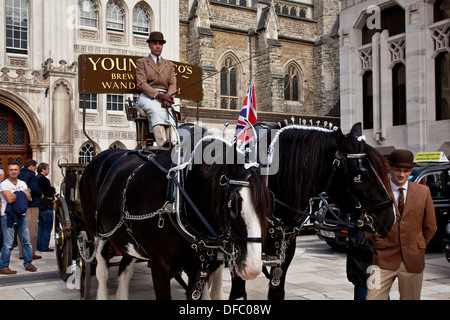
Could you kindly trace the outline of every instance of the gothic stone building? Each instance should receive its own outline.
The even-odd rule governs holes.
[[[80,95],[78,78],[79,70],[78,57],[83,54],[147,56],[149,52],[146,40],[150,31],[161,30],[168,41],[162,55],[167,59],[199,65],[203,71],[203,99],[199,101],[181,100],[180,104],[185,122],[200,120],[205,127],[221,128],[228,121],[232,132],[252,75],[255,82],[259,120],[270,122],[309,120],[310,119],[339,123],[339,118],[330,116],[339,114],[338,15],[341,6],[338,0],[269,1],[265,0],[52,0],[0,0],[0,165],[5,168],[8,162],[17,161],[22,164],[27,157],[49,163],[51,167],[50,180],[58,187],[63,178],[57,165],[62,158],[72,163],[89,161],[94,153],[110,148],[136,148],[135,124],[127,120],[124,104],[127,98],[133,98],[132,94],[86,94],[86,131],[93,141],[89,141],[83,133],[82,108],[84,96]]]
[[[203,71],[203,101],[183,104],[183,110],[186,117],[191,120],[199,118],[220,130],[224,122],[235,123],[251,79],[254,79],[259,121],[299,123],[300,118],[310,124],[310,119],[319,120],[338,123],[339,119],[335,117],[326,118],[339,115],[339,96],[338,15],[340,8],[339,1],[322,1],[304,0],[300,1],[230,0],[180,0],[180,58],[184,61],[201,66]],[[233,134],[234,126],[230,126],[229,133]]]

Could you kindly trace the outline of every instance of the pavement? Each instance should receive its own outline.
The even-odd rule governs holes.
[[[288,271],[286,282],[286,300],[353,300],[353,285],[347,280],[345,268],[346,262],[346,255],[331,248],[314,234],[310,233],[297,237],[297,247],[294,259]],[[23,261],[18,259],[18,250],[14,249],[12,253],[10,268],[19,272],[15,275],[0,275],[0,301],[5,300],[80,300],[80,295],[74,281],[63,282],[58,275],[55,256],[55,252],[41,253],[43,259],[36,260],[32,263],[38,268],[37,272],[31,273],[24,270]],[[421,300],[450,300],[450,264],[445,258],[443,253],[426,253],[426,264]],[[155,300],[151,277],[151,272],[146,263],[136,263],[135,272],[130,284],[130,300]],[[248,300],[267,300],[268,281],[263,274],[253,280],[247,282]],[[110,299],[114,300],[117,286],[117,275],[118,267],[111,267],[109,274],[108,287]],[[174,279],[172,285],[172,299],[181,300],[185,299],[184,291]],[[224,291],[227,296],[230,290],[231,284],[229,273],[225,269],[223,281]],[[97,286],[96,278],[92,277],[91,292],[91,299],[95,299]],[[399,300],[396,281],[390,294],[390,300]]]

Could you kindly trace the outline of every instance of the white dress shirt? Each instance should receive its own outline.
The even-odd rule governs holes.
[[[408,180],[403,186],[399,186],[392,182],[392,180],[390,180],[390,184],[397,204],[398,205],[399,194],[400,194],[399,188],[403,188],[404,200],[405,205],[406,203],[408,186]]]

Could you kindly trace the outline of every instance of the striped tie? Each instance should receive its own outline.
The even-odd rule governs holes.
[[[399,188],[399,195],[398,204],[398,208],[400,212],[400,214],[402,214],[404,209],[405,204],[404,201],[404,194],[403,192],[404,188]]]

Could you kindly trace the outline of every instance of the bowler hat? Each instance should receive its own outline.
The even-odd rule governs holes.
[[[164,36],[161,32],[157,31],[153,31],[155,32],[151,32],[148,41],[147,39],[147,43],[150,43],[152,41],[157,41],[162,43],[164,44],[167,42],[164,40]]]
[[[397,150],[392,151],[390,156],[390,160],[388,160],[388,163],[393,166],[411,168],[415,166],[414,161],[413,163],[414,156],[412,152],[408,150],[397,149]]]

